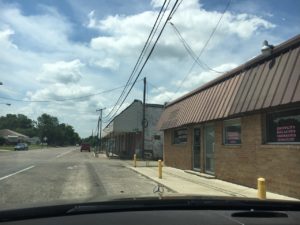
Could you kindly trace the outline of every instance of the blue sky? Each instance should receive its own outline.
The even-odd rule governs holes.
[[[162,4],[162,0],[145,1],[139,0],[124,1],[76,0],[26,0],[0,0],[0,47],[3,51],[0,55],[0,81],[4,83],[0,90],[0,97],[30,101],[51,100],[78,97],[107,90],[124,85],[134,65]],[[225,14],[217,30],[200,59],[214,69],[225,72],[259,54],[262,41],[266,39],[272,44],[276,45],[298,34],[300,21],[300,1],[250,0],[232,0],[229,9]],[[212,71],[196,66],[188,73],[194,61],[187,53],[171,27],[168,24],[156,48],[141,77],[146,76],[150,83],[147,98],[149,103],[162,103],[171,100],[221,75]],[[95,110],[100,107],[106,107],[108,112],[117,99],[122,89],[106,94],[94,96],[76,101],[42,103],[30,102],[23,102],[1,99],[0,101],[12,103],[11,107],[1,106],[0,114],[15,113],[22,113],[33,119],[45,112],[58,117],[61,122],[72,124],[82,137],[88,136],[96,126],[97,116]],[[184,0],[174,16],[172,21],[195,52],[199,53],[221,15],[228,1],[222,0]],[[123,107],[142,97],[142,83],[138,82]],[[188,74],[187,79],[183,84],[182,79]]]

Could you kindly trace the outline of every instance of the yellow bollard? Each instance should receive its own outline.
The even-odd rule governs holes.
[[[160,160],[158,160],[158,175],[159,179],[162,179],[162,161]]]
[[[257,194],[259,199],[264,200],[266,199],[266,188],[265,179],[263,178],[258,178],[257,180],[257,184],[258,194]]]
[[[134,163],[134,167],[138,166],[137,165],[136,153],[135,155],[134,153],[134,160],[133,158]]]

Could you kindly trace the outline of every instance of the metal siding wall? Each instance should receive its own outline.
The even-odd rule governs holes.
[[[297,87],[296,86],[294,96],[292,102],[295,102],[300,101],[300,75],[298,78]]]
[[[200,92],[197,98],[197,102],[195,102],[196,110],[196,114],[195,112],[192,120],[192,123],[196,123],[198,121],[197,118],[201,111],[201,109],[204,99],[205,94],[204,92]]]
[[[285,67],[282,73],[287,75],[285,76],[281,76],[280,82],[277,89],[276,90],[274,98],[271,106],[276,106],[280,104],[282,100],[283,95],[286,89],[286,84],[287,86],[288,81],[291,71],[292,68],[291,67],[293,62],[290,62],[293,60],[291,60],[293,56],[295,53],[295,51],[290,51],[289,58]]]
[[[237,113],[241,112],[243,104],[244,103],[249,91],[250,90],[253,78],[254,77],[253,74],[255,74],[253,70],[253,69],[252,67],[249,71],[249,72],[247,76],[248,78],[246,83],[244,87],[243,86],[243,90],[240,97],[238,103],[237,101],[237,106],[235,112],[236,113]],[[261,69],[261,66],[260,67]]]
[[[224,92],[226,93],[226,90],[228,90],[226,95],[225,93],[224,95],[225,95],[223,99],[222,97],[222,101],[219,107],[217,112],[216,113],[216,118],[221,118],[226,110],[228,106],[228,102],[231,97],[232,94],[236,83],[237,77],[231,78],[233,79],[228,80],[226,87],[224,88]]]
[[[265,87],[265,83],[268,75],[269,73],[269,68],[267,64],[267,62],[264,63],[264,68],[262,72],[261,73],[259,81],[257,85],[257,88],[253,96],[251,101],[252,105],[250,106],[248,110],[249,111],[256,109],[261,109],[257,107],[259,107],[259,103],[261,104],[259,100],[261,98],[261,94]],[[252,109],[251,107],[252,106]]]
[[[142,116],[142,106],[141,102],[134,102],[133,104],[129,106],[126,110],[119,114],[114,120],[114,132],[132,132],[136,130],[134,129],[138,129],[140,132],[142,129],[142,124],[141,126],[142,119],[141,114]]]
[[[214,96],[215,100],[214,98],[214,103],[211,105],[213,105],[209,113],[209,119],[212,120],[216,118],[216,114],[218,107],[219,107],[223,97],[224,97],[224,91],[223,93],[224,87],[225,87],[227,82],[228,82],[228,80],[219,84],[221,85],[217,88],[219,89],[218,94]]]
[[[197,114],[196,121],[203,121],[201,120],[202,116],[204,110],[203,110],[207,102],[209,94],[209,91],[212,89],[207,89],[202,92],[203,96],[203,102],[202,100],[201,104],[198,109],[199,109],[199,112]]]
[[[300,49],[299,47],[297,55],[292,71],[289,82],[287,86],[286,91],[283,97],[282,104],[286,104],[291,102],[292,100],[293,94],[295,90],[299,76],[300,76],[300,59],[299,55],[300,53]]]
[[[289,56],[289,52],[287,53],[286,53],[280,57],[281,59],[279,62],[279,64],[276,72],[274,75],[273,81],[272,85],[271,85],[264,103],[263,107],[265,107],[266,108],[271,106],[272,102],[278,87],[280,83],[280,80],[286,64]]]
[[[247,83],[249,76],[247,75],[251,72],[249,70],[245,72],[240,75],[241,77],[242,75],[242,80],[240,81],[242,81],[238,89],[238,86],[237,89],[237,93],[232,104],[232,106],[229,113],[230,115],[235,113],[236,111],[236,109],[240,101],[240,98],[242,94]]]
[[[261,94],[260,92],[260,97],[258,100],[257,105],[260,105],[263,109],[265,102],[265,101],[269,92],[270,88],[272,87],[276,72],[277,72],[278,68],[282,58],[282,56],[280,56],[268,62],[267,66],[269,67],[269,73],[265,82],[264,87],[262,90]],[[274,64],[272,67],[271,64],[274,63]],[[251,107],[247,109],[250,110],[251,108]]]
[[[252,74],[253,80],[251,86],[251,87],[245,100],[243,103],[243,106],[241,110],[243,112],[247,111],[255,101],[253,101],[254,97],[253,97],[257,92],[258,86],[259,80],[260,82],[261,74],[259,72],[258,67],[254,68],[252,70],[251,76]],[[261,68],[260,66],[259,68]]]

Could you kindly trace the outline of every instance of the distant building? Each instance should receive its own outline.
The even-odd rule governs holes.
[[[257,184],[257,178],[262,177],[266,178],[267,190],[273,192],[293,197],[300,198],[300,35],[299,35],[277,46],[267,46],[261,50],[270,50],[262,54],[191,92],[166,105],[158,124],[158,128],[164,131],[164,163],[169,166],[187,170],[193,170],[212,175],[219,179],[255,188]]]
[[[136,100],[118,115],[104,128],[103,133],[103,146],[108,153],[111,154],[116,155],[122,158],[132,158],[135,153],[139,155],[141,154],[142,136],[142,114],[143,106],[141,101]],[[154,104],[146,104],[145,111],[146,124],[145,133],[145,156],[151,158],[155,158],[155,159],[163,157],[163,132],[156,129],[156,125],[158,121],[163,110],[164,105]]]
[[[38,137],[32,137],[28,139],[28,143],[29,142],[32,144],[40,144],[41,142],[40,138]]]
[[[10,143],[14,144],[12,143],[24,142],[28,142],[29,138],[29,137],[20,133],[13,131],[9,129],[4,129],[0,130],[0,137],[2,137],[7,141],[5,142]]]

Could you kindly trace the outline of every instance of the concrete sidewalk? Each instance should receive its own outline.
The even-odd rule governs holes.
[[[216,179],[210,179],[202,177],[192,174],[186,172],[182,170],[170,167],[163,167],[163,175],[162,179],[158,179],[158,168],[151,166],[146,167],[146,166],[133,167],[132,164],[127,163],[126,167],[156,182],[161,184],[176,193],[185,194],[201,195],[218,196],[246,197],[251,198],[257,198],[257,190],[255,189],[239,185]],[[295,200],[299,199],[292,198],[277,194],[269,192],[267,192],[267,199]]]

